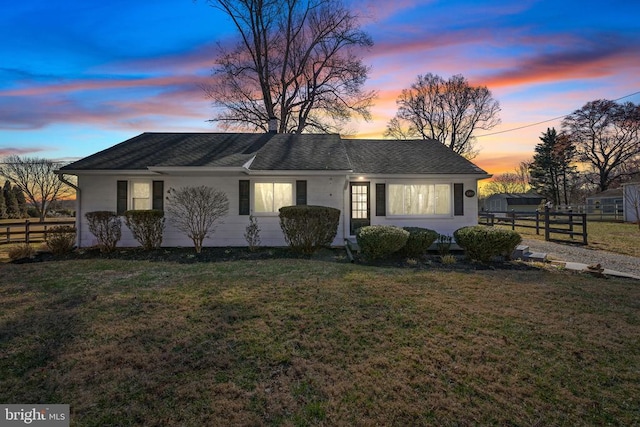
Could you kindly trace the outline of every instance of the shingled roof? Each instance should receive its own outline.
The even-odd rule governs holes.
[[[343,141],[352,164],[354,173],[379,174],[479,174],[488,175],[485,171],[439,142],[434,140],[386,140],[351,139]]]
[[[415,141],[341,139],[338,134],[292,134],[206,133],[144,133],[126,141],[61,168],[62,171],[115,170],[146,170],[150,168],[175,167],[204,167],[219,168],[248,166],[249,170],[260,171],[312,170],[339,171],[368,174],[478,174],[487,175],[484,171],[438,142],[421,140]]]

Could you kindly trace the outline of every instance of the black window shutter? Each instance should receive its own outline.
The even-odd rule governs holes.
[[[386,216],[386,185],[383,183],[377,183],[376,186],[376,216]]]
[[[239,180],[239,215],[250,215],[250,180]]]
[[[454,183],[454,216],[460,216],[464,215],[464,187],[462,183]]]
[[[296,182],[296,205],[306,205],[307,203],[307,181],[305,180],[299,180],[297,181]]]
[[[153,181],[152,196],[152,209],[157,210],[164,210],[164,181]]]
[[[117,183],[117,206],[116,211],[117,215],[122,215],[127,210],[128,190],[128,181],[125,180],[123,181],[118,180]]]

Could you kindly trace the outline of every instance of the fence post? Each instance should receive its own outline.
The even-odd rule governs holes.
[[[6,228],[6,237],[7,243],[10,243],[10,228],[8,225]]]
[[[515,230],[515,219],[516,213],[515,215],[515,210],[512,209],[511,212],[510,217],[511,215],[511,222],[512,230]]]
[[[586,214],[582,214],[582,226],[583,234],[583,244],[586,245],[588,244],[587,239],[587,216]]]
[[[574,232],[573,234],[574,229],[573,216],[572,209],[569,209],[568,211],[569,217],[568,215],[569,220],[569,224],[570,238],[573,239],[574,239]]]
[[[544,218],[545,237],[545,241],[549,241],[550,240],[549,235],[550,235],[549,228],[550,224],[549,215],[549,207],[545,205]]]
[[[536,209],[535,214],[536,212],[536,235],[539,235],[539,226],[540,214],[539,209]]]
[[[27,219],[25,221],[25,243],[27,244],[31,243],[29,242],[30,236],[30,221],[31,220]]]

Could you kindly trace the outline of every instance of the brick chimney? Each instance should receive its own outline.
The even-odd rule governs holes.
[[[273,116],[272,115],[269,119],[268,126],[268,133],[278,133],[278,121],[277,117]]]

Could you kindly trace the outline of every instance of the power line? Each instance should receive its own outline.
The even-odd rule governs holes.
[[[565,115],[526,125],[497,132],[486,134],[475,136],[478,138],[496,135],[506,133],[523,129],[554,121],[563,119],[571,114],[565,114]],[[635,95],[640,94],[640,90],[636,92],[632,93],[613,100],[615,102]]]

